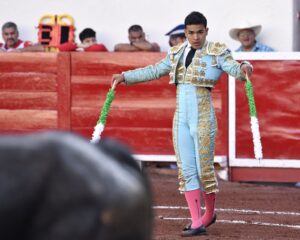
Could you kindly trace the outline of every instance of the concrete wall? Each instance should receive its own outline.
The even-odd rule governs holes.
[[[113,50],[113,46],[119,42],[127,42],[127,30],[130,25],[134,24],[138,24],[142,25],[150,41],[154,41],[160,44],[163,52],[168,49],[168,38],[163,35],[176,25],[184,21],[185,16],[194,10],[202,12],[208,19],[209,34],[208,40],[225,42],[233,50],[237,48],[239,44],[230,38],[228,34],[229,29],[238,25],[238,22],[245,20],[254,23],[262,24],[263,30],[257,39],[279,51],[293,51],[293,46],[299,48],[293,35],[295,28],[295,11],[293,7],[298,0],[254,0],[250,1],[240,0],[152,0],[88,0],[84,1],[78,0],[30,0],[24,1],[18,0],[0,1],[0,25],[7,21],[15,21],[19,26],[22,39],[37,41],[37,29],[39,18],[46,14],[62,14],[67,13],[74,17],[77,30],[77,35],[84,27],[93,27],[98,33],[98,41],[103,43],[107,46],[109,50]]]

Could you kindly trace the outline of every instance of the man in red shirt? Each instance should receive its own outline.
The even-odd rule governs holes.
[[[2,27],[2,37],[4,41],[4,43],[0,43],[0,52],[29,52],[44,51],[44,47],[41,45],[34,45],[32,42],[28,41],[23,41],[19,39],[19,34],[18,29],[16,24],[12,22],[6,22]]]
[[[82,43],[78,44],[72,42],[64,43],[59,46],[59,50],[62,51],[77,51],[96,52],[104,52],[108,51],[104,44],[98,44],[96,38],[96,33],[93,29],[89,28],[85,28],[79,35],[79,38],[81,42]]]

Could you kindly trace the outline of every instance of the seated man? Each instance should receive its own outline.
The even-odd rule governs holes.
[[[256,40],[256,36],[261,32],[262,25],[257,25],[253,26],[248,23],[244,23],[241,27],[237,28],[234,28],[229,31],[229,35],[235,40],[239,41],[242,45],[235,51],[238,52],[271,52],[275,50],[270,47],[260,43]]]
[[[0,136],[0,197],[1,201],[0,208],[0,239],[7,240],[23,239],[28,240],[101,240],[150,240],[152,229],[152,204],[150,187],[146,177],[139,169],[127,148],[114,141],[105,141],[101,140],[98,146],[90,143],[86,140],[73,134],[61,132],[47,132],[8,136]]]
[[[145,34],[141,26],[139,25],[132,25],[128,30],[128,34],[129,42],[131,43],[121,43],[116,45],[115,44],[114,51],[129,52],[144,51],[155,52],[159,52],[160,50],[160,46],[156,43],[151,43],[145,39]]]
[[[12,22],[6,22],[2,27],[2,37],[4,41],[4,44],[0,42],[0,52],[30,52],[45,51],[44,47],[42,45],[38,44],[33,44],[32,42],[28,41],[23,41],[19,39],[19,34],[18,29],[16,24]]]
[[[73,51],[100,52],[104,52],[108,51],[104,44],[98,44],[96,38],[96,33],[93,29],[89,28],[86,28],[79,34],[79,38],[81,42],[80,44],[72,43],[73,42],[64,43],[59,46],[59,50],[62,51]]]
[[[176,46],[176,45],[184,43],[186,40],[186,38],[184,30],[184,24],[179,24],[181,25],[178,25],[166,34],[166,36],[169,36],[169,43],[170,47]]]

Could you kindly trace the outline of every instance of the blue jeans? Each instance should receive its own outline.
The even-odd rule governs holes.
[[[218,191],[217,182],[215,175],[213,163],[214,159],[215,140],[217,129],[217,124],[214,109],[212,104],[211,93],[206,87],[199,87],[189,84],[177,84],[177,96],[176,109],[173,122],[173,141],[177,162],[179,173],[179,188],[180,192],[189,191],[200,189],[208,193]]]

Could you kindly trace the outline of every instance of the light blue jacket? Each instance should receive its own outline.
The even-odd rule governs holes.
[[[170,84],[179,83],[190,83],[198,86],[209,87],[214,87],[223,72],[224,71],[236,78],[242,79],[241,71],[240,68],[241,64],[234,60],[229,49],[223,44],[210,42],[206,42],[202,48],[197,50],[190,66],[186,69],[183,64],[183,57],[184,51],[187,46],[187,41],[181,45],[172,47],[165,58],[156,64],[141,68],[129,71],[123,73],[125,78],[125,84],[132,84],[157,79],[167,74],[170,74]]]

